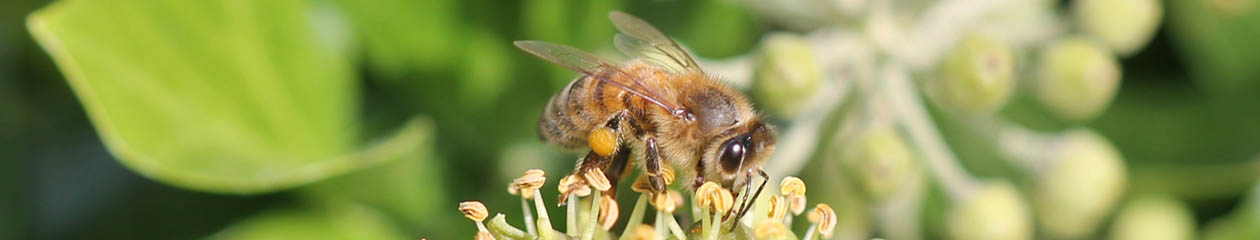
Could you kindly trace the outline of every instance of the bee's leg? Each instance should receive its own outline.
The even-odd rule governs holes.
[[[588,137],[588,140],[591,150],[583,159],[578,169],[579,173],[590,169],[597,168],[601,170],[610,183],[611,188],[603,192],[603,194],[610,197],[614,197],[616,193],[619,181],[629,173],[627,166],[629,164],[630,150],[629,146],[622,139],[624,134],[623,127],[629,121],[623,121],[628,115],[624,112],[616,115],[607,121],[605,125],[592,130]]]
[[[697,189],[705,183],[704,170],[704,161],[697,161],[694,170],[694,179],[692,189]]]
[[[598,168],[603,172],[611,187],[607,190],[603,191],[604,196],[615,197],[620,179],[625,176],[628,171],[626,171],[629,160],[630,152],[626,147],[622,147],[611,155],[607,156],[601,155],[593,151],[587,153],[575,171],[578,176],[583,176],[581,174],[589,170]]]
[[[666,190],[666,186],[661,176],[660,177],[662,160],[659,148],[654,138],[649,137],[644,140],[645,145],[644,160],[645,170],[649,177],[649,181],[652,187],[653,192],[662,193]]]
[[[622,146],[611,156],[611,161],[603,170],[606,178],[608,178],[611,188],[603,193],[606,196],[613,197],[614,199],[618,188],[619,181],[624,178],[630,173],[629,169],[630,152],[631,152],[627,146]]]

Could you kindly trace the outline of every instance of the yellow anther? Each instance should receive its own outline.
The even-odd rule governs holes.
[[[583,176],[589,185],[599,191],[605,191],[611,189],[611,184],[606,176],[601,169],[597,168],[591,168],[583,173]]]
[[[769,205],[769,210],[766,212],[768,213],[767,217],[771,219],[779,219],[786,214],[787,206],[781,206],[783,203],[782,197],[778,195],[771,195],[768,201]]]
[[[783,179],[780,184],[780,188],[781,194],[789,196],[797,196],[795,195],[803,196],[806,192],[806,188],[804,182],[799,178],[790,176]]]
[[[647,175],[645,174],[640,174],[632,184],[631,189],[636,192],[645,194],[654,192]]]
[[[613,153],[617,146],[617,136],[610,128],[604,127],[599,127],[592,130],[588,135],[588,144],[592,151],[601,156],[608,156]]]
[[[833,209],[824,203],[820,203],[815,208],[808,216],[808,219],[812,222],[818,224],[818,230],[821,234],[823,238],[830,238],[834,230],[836,223],[836,215]]]
[[[799,215],[804,212],[807,202],[806,197],[802,195],[803,196],[792,196],[788,197],[789,210],[793,211],[793,215]]]
[[[676,209],[677,205],[673,198],[672,198],[667,194],[653,194],[653,198],[651,204],[657,209],[664,212],[669,213],[673,213]]]
[[[484,204],[478,201],[467,201],[459,203],[459,209],[463,214],[467,218],[476,222],[482,222],[488,215],[488,211]]]
[[[721,187],[717,192],[714,192],[713,201],[713,206],[716,211],[723,213],[730,211],[733,207],[734,203],[734,197],[732,193],[728,190]]]
[[[600,198],[600,206],[598,214],[598,221],[604,230],[609,230],[617,222],[619,215],[619,207],[616,201],[612,198],[608,197],[603,197],[605,198]]]
[[[567,195],[571,194],[579,196],[586,196],[592,193],[590,189],[582,179],[575,175],[567,175],[560,180],[558,184],[558,191],[563,195]]]
[[[513,185],[523,197],[532,199],[534,191],[542,187],[546,179],[545,174],[542,170],[536,169],[529,169],[520,177],[513,180]],[[508,190],[511,192],[512,188]]]
[[[716,194],[713,194],[722,188],[716,183],[709,181],[711,182],[706,182],[696,189],[693,202],[701,208],[711,208],[713,203],[712,197]]]
[[[662,167],[660,170],[660,176],[665,185],[668,185],[675,181],[675,173],[673,169],[668,167]]]

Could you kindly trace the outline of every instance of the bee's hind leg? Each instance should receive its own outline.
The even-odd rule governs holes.
[[[588,137],[588,142],[592,150],[586,154],[575,171],[581,173],[591,169],[598,168],[603,172],[611,187],[603,192],[604,196],[615,197],[619,181],[629,174],[629,158],[631,154],[631,149],[623,140],[625,125],[629,124],[627,113],[623,112],[612,117],[605,125],[592,130]]]

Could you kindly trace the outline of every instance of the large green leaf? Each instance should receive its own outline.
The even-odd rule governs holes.
[[[381,214],[373,209],[352,204],[332,203],[317,203],[312,206],[281,208],[269,210],[255,216],[242,220],[207,238],[211,240],[287,239],[317,240],[322,239],[416,239],[404,235]]]
[[[257,193],[294,186],[376,163],[410,151],[425,131],[414,125],[377,145],[363,150],[358,125],[358,86],[348,59],[330,42],[316,37],[327,35],[311,21],[316,19],[308,2],[297,0],[232,0],[210,1],[152,0],[117,0],[113,1],[59,1],[29,16],[28,28],[61,69],[110,151],[125,165],[146,176],[170,184],[198,190],[231,193]]]
[[[448,169],[434,151],[436,140],[431,132],[412,145],[418,146],[407,154],[387,163],[331,178],[303,187],[300,192],[314,201],[334,201],[351,202],[378,209],[402,223],[413,233],[426,233],[426,237],[435,239],[454,238],[448,230],[452,227],[467,227],[470,222],[460,221],[432,221],[436,219],[460,219],[459,212],[453,210],[457,203],[453,201],[446,192],[447,176],[457,175],[446,173],[443,169]],[[419,126],[432,126],[432,121],[417,121]]]

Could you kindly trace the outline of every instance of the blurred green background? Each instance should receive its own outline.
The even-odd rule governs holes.
[[[479,200],[516,221],[518,199],[505,193],[506,183],[527,168],[545,168],[551,182],[568,172],[576,155],[541,144],[533,130],[544,103],[575,74],[520,52],[510,44],[512,40],[539,39],[610,54],[615,30],[605,17],[610,10],[622,10],[649,21],[705,59],[752,57],[764,35],[771,32],[807,33],[813,27],[773,20],[748,1],[423,0],[282,0],[272,1],[70,0],[54,1],[8,0],[0,2],[0,197],[0,239],[148,239],[229,238],[467,239],[477,230],[455,210],[457,201]],[[1164,194],[1189,204],[1195,228],[1207,228],[1220,219],[1232,219],[1244,240],[1260,228],[1260,216],[1243,212],[1260,170],[1260,42],[1260,4],[1250,0],[1170,1],[1163,1],[1164,18],[1144,49],[1119,58],[1123,79],[1112,103],[1098,118],[1082,122],[1059,121],[1031,96],[1015,95],[998,115],[1034,130],[1057,131],[1084,125],[1109,139],[1123,157],[1128,170],[1127,196]],[[968,170],[978,176],[1022,179],[967,125],[933,108],[936,124]],[[1053,10],[1065,13],[1072,1],[1062,1]],[[927,226],[928,239],[937,238],[940,228]],[[840,28],[861,26],[839,17]],[[927,203],[926,211],[942,212],[940,204]],[[897,4],[926,4],[935,1],[891,1]],[[788,126],[790,119],[773,120]]]

